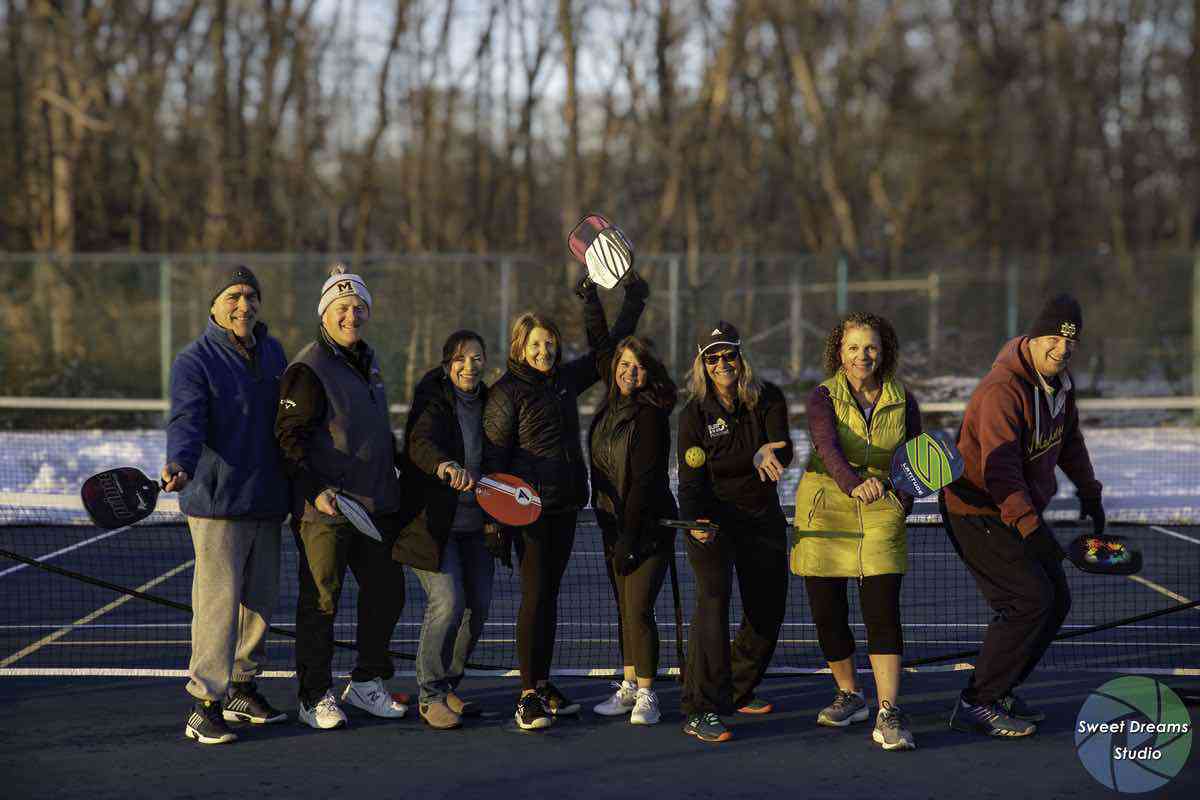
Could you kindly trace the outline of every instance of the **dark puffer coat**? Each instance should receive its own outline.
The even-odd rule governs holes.
[[[582,509],[588,499],[587,466],[582,453],[577,397],[600,379],[599,363],[610,358],[618,341],[633,333],[645,305],[647,286],[641,281],[627,284],[624,301],[612,331],[608,331],[604,309],[594,291],[587,293],[584,300],[584,322],[591,350],[587,354],[557,366],[550,373],[542,373],[525,364],[508,360],[508,371],[491,387],[483,415],[484,441],[483,472],[507,472],[523,479],[539,493],[545,514]]]
[[[404,448],[399,460],[402,474],[401,483],[407,522],[392,549],[393,559],[423,570],[440,570],[443,551],[459,504],[459,493],[437,477],[437,465],[447,461],[464,463],[464,439],[457,414],[454,387],[444,369],[439,366],[427,372],[415,389],[413,402],[406,422]],[[480,382],[481,402],[486,403],[488,388]]]

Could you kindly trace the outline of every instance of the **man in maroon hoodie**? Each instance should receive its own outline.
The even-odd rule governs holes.
[[[1030,735],[1045,715],[1031,708],[1013,694],[1013,689],[1027,678],[1050,645],[1070,609],[1070,594],[1061,563],[1064,554],[1041,515],[1058,488],[1054,469],[1059,466],[1076,487],[1083,515],[1092,517],[1097,534],[1105,527],[1100,491],[1080,428],[1072,380],[1067,368],[1083,329],[1080,303],[1066,293],[1048,300],[1026,335],[1007,342],[968,402],[957,444],[965,460],[963,477],[943,492],[942,511],[948,533],[996,616],[988,627],[974,672],[958,701],[950,721],[951,728],[1009,738]]]

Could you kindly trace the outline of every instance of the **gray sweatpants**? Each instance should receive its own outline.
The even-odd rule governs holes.
[[[187,517],[195,553],[192,593],[193,617],[191,629],[192,645],[187,692],[199,700],[218,700],[223,697],[230,682],[250,681],[259,673],[266,656],[266,632],[279,593],[281,519],[211,519]]]

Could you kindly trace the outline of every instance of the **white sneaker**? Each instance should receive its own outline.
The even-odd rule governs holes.
[[[630,723],[636,725],[650,725],[657,724],[661,718],[657,697],[654,691],[648,688],[639,688],[636,692],[635,704],[631,714]]]
[[[347,719],[345,714],[340,708],[332,692],[327,691],[312,708],[306,708],[304,702],[300,702],[298,716],[300,721],[316,729],[327,730],[340,728],[346,725]]]
[[[619,683],[615,682],[611,684],[616,690],[610,698],[601,703],[594,706],[594,713],[605,716],[618,716],[629,713],[634,708],[638,690],[635,682],[629,681],[623,681]]]
[[[386,718],[399,718],[404,717],[407,711],[407,706],[394,699],[384,686],[381,679],[377,678],[369,681],[348,683],[342,694],[342,700],[375,716]]]

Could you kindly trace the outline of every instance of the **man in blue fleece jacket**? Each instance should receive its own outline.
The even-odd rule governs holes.
[[[281,344],[267,334],[267,326],[257,320],[262,295],[257,278],[246,266],[222,272],[214,286],[209,324],[203,334],[180,353],[172,366],[170,385],[171,409],[167,432],[167,462],[162,471],[166,491],[178,491],[194,544],[192,647],[187,690],[194,700],[184,735],[205,745],[236,740],[226,721],[269,723],[287,719],[258,692],[254,680],[265,660],[265,636],[278,594],[281,525],[289,509],[289,486],[273,430],[281,375],[288,364]]]

